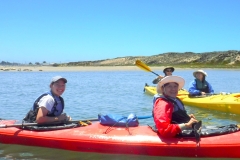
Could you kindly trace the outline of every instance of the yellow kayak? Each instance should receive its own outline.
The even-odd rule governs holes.
[[[156,87],[157,86],[149,86],[146,84],[144,88],[145,93],[150,94],[148,95],[153,95],[157,94]],[[187,90],[183,89],[181,89],[180,91],[179,89],[178,96],[187,95],[189,94]]]
[[[231,94],[223,95],[222,94],[206,96],[204,97],[191,97],[191,98],[185,95],[178,96],[182,101],[185,105],[209,109],[216,110],[228,113],[240,114],[240,93],[235,93]]]
[[[188,96],[188,92],[185,90],[183,89],[178,92],[178,98],[180,98],[184,104],[188,106],[192,106],[202,108],[210,109],[220,111],[227,113],[229,113],[240,114],[240,93],[227,94],[209,95],[202,97],[190,97]],[[155,86],[151,86],[145,85],[144,89],[145,93],[150,94],[148,95],[153,95],[157,94],[156,88]]]

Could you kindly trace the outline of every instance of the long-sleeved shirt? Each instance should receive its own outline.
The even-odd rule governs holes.
[[[161,98],[157,98],[154,103],[153,112],[154,121],[160,135],[164,137],[174,137],[179,133],[181,133],[182,129],[184,129],[185,124],[173,124],[171,123],[172,119],[172,114],[174,110],[174,106],[173,103],[169,102],[166,101]],[[183,108],[185,111],[184,107]]]
[[[188,91],[190,95],[201,95],[201,91],[197,88],[197,84],[196,79],[194,80],[189,84],[189,88]],[[204,82],[207,84],[209,91],[210,94],[213,94],[214,92],[214,91],[210,83],[206,81]]]

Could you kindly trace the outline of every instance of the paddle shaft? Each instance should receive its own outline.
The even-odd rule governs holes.
[[[48,125],[63,124],[75,123],[79,123],[81,121],[81,122],[94,121],[98,121],[98,119],[88,119],[86,120],[71,121],[63,122],[58,121],[60,122],[46,123],[42,124],[34,123],[30,123],[14,124],[6,124],[0,125],[0,128],[16,127],[29,126],[35,126]]]
[[[143,119],[152,118],[152,115],[148,115],[150,116],[138,116],[137,115],[138,119]]]
[[[158,74],[152,71],[151,70],[152,73],[158,76],[160,76]]]
[[[195,95],[190,96],[190,98],[204,98],[216,95],[220,95],[222,94],[212,93],[207,93],[203,95],[199,95],[193,96]],[[185,94],[180,94],[183,95]]]
[[[62,124],[77,123],[82,122],[93,121],[97,121],[100,119],[96,119],[92,118],[94,119],[79,120],[73,121],[62,122],[46,123],[42,124],[34,123],[30,123],[14,124],[2,124],[1,123],[0,128],[17,127],[30,126],[34,126],[49,125]],[[151,115],[147,116],[138,116],[138,119],[145,119],[150,118],[153,116]]]

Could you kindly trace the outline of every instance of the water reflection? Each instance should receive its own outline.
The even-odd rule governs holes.
[[[240,122],[240,116],[236,114],[226,113],[214,110],[207,109],[195,107],[186,106],[188,113],[193,113],[196,117],[198,120],[202,120],[203,121],[203,125],[224,125],[233,124],[237,124],[237,122]]]
[[[51,160],[55,159],[62,160],[104,160],[108,159],[111,160],[162,160],[195,160],[195,158],[179,157],[164,157],[146,156],[134,155],[112,154],[88,153],[76,152],[72,151],[68,151],[57,149],[48,148],[36,147],[31,147],[19,145],[10,145],[0,144],[0,160],[31,160]],[[232,160],[234,159],[222,158],[196,158],[199,160],[206,160],[210,159],[212,160],[216,159],[221,160]]]

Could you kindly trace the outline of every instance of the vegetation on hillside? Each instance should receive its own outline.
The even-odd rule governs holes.
[[[149,56],[135,56],[119,57],[112,59],[108,59],[93,61],[83,61],[64,63],[59,63],[47,64],[55,67],[68,66],[131,66],[135,65],[135,61],[138,59],[150,66],[172,66],[180,68],[240,68],[240,51],[234,50],[230,50],[228,51],[218,51],[201,53],[187,52],[182,53],[174,52],[163,53],[161,54]],[[0,65],[20,65],[17,63],[13,63],[2,61]],[[46,60],[45,62],[41,63],[36,62],[35,64],[31,63],[28,64],[31,65],[47,65]]]
[[[240,51],[232,50],[228,50],[230,51],[210,52],[200,53],[186,52],[182,53],[172,52],[166,53],[150,56],[136,56],[120,57],[112,59],[108,59],[95,61],[88,61],[70,62],[65,65],[72,66],[128,66],[135,65],[135,61],[138,59],[142,61],[150,66],[168,66],[170,65],[175,67],[186,68],[240,68]]]

